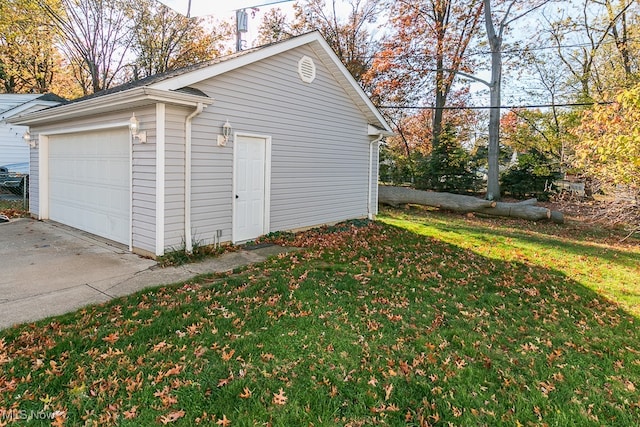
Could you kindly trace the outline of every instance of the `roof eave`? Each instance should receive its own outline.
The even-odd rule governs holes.
[[[214,102],[213,98],[199,96],[172,91],[162,90],[146,87],[138,87],[132,89],[86,100],[75,103],[66,104],[20,116],[10,118],[6,121],[14,124],[31,126],[68,119],[84,117],[101,113],[120,109],[124,106],[130,109],[134,106],[138,106],[160,102],[175,105],[191,107],[195,107],[199,104],[209,105]]]
[[[0,113],[0,120],[10,121],[9,120],[11,117],[16,116],[22,112],[32,107],[37,106],[42,106],[44,110],[44,108],[52,107],[60,104],[60,102],[52,101],[38,101],[36,97],[36,100],[32,100],[22,104],[13,108]]]
[[[354,100],[361,109],[371,124],[379,127],[392,134],[394,134],[390,126],[365,92],[338,57],[334,52],[326,40],[320,36],[315,39],[323,48],[335,66],[339,70],[341,75],[345,79],[344,83],[354,91],[357,95],[357,99]]]
[[[394,132],[386,129],[383,129],[375,125],[369,124],[368,127],[368,135],[371,136],[384,136],[382,137],[394,136],[395,134]]]

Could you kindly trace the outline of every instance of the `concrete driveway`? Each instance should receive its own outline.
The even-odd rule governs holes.
[[[139,257],[124,250],[60,225],[32,220],[24,218],[0,225],[0,320],[0,329],[14,323],[34,320],[69,311],[89,304],[107,301],[113,294],[112,289],[133,276],[156,265],[155,261]]]
[[[159,268],[155,261],[143,258],[129,252],[124,248],[86,233],[56,223],[36,221],[24,218],[0,225],[0,330],[18,323],[29,322],[72,311],[90,304],[99,303],[149,287],[179,282],[204,273],[229,271],[240,266],[264,260],[270,256],[291,250],[276,246],[227,253],[223,256],[179,267]]]

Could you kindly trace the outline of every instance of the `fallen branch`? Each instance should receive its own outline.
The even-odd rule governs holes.
[[[626,241],[628,239],[634,234],[636,233],[640,233],[640,226],[630,232],[627,236],[620,240],[621,243]]]

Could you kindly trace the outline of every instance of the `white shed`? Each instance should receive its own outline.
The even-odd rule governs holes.
[[[37,218],[57,221],[127,245],[134,252],[156,257],[185,243],[245,242],[270,232],[299,229],[356,218],[373,217],[377,212],[378,142],[392,130],[322,37],[316,32],[127,84],[70,103],[15,119],[17,124],[30,126],[31,135],[38,140],[31,152],[31,213]]]

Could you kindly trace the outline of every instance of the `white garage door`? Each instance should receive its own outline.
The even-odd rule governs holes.
[[[129,244],[130,228],[130,175],[129,134],[127,128],[92,132],[88,132],[51,136],[49,140],[49,217],[53,220],[125,244]]]

